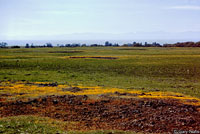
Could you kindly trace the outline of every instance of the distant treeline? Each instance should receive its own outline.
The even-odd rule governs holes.
[[[25,48],[37,48],[48,47],[52,47],[54,46],[50,43],[46,43],[45,45],[35,45],[32,43],[31,45],[27,43],[25,46]],[[8,48],[8,44],[6,42],[2,42],[1,44],[0,42],[0,48]],[[11,48],[20,48],[23,46],[14,45],[12,46],[9,47]]]
[[[160,44],[156,42],[150,43],[145,42],[144,44],[136,42],[124,44],[120,46],[125,47],[200,47],[200,41],[198,42],[184,42],[180,43],[180,42],[173,44],[166,44],[160,45]],[[119,47],[120,45],[116,43],[115,44],[109,43],[111,42],[106,41],[104,45],[98,44],[93,44],[89,45],[83,44],[75,44],[77,43],[69,44],[57,44],[57,47]],[[54,47],[51,43],[47,43],[44,45],[35,45],[32,43],[31,45],[27,43],[25,46],[25,48],[33,48],[50,47],[50,48]],[[8,44],[6,42],[2,42],[1,44],[0,42],[0,48],[8,48]],[[20,46],[14,45],[16,46],[12,46],[9,48],[20,48]]]
[[[178,43],[180,42],[173,44],[164,44],[163,47],[200,47],[200,41],[198,42],[186,42]]]

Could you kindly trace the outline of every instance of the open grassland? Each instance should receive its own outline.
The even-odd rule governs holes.
[[[79,133],[90,134],[94,133],[98,134],[125,133],[130,134],[138,132],[149,133],[172,133],[174,129],[185,130],[199,130],[200,114],[200,48],[145,48],[123,47],[80,47],[76,48],[40,48],[0,49],[0,133]]]
[[[19,49],[0,49],[0,80],[3,81],[11,80],[37,82],[57,82],[60,84],[88,86],[98,86],[105,87],[129,89],[129,90],[134,89],[145,91],[169,91],[181,93],[195,97],[200,97],[200,48],[140,48],[106,47],[93,48],[91,47],[83,47],[81,48],[41,48]],[[114,57],[117,59],[107,59],[104,57]],[[99,57],[97,58],[90,58],[92,57]],[[71,57],[77,57],[75,58],[69,58]],[[103,57],[105,58],[98,58]]]

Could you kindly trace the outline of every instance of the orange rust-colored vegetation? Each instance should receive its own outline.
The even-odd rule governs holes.
[[[77,130],[114,130],[135,131],[155,133],[173,132],[174,129],[179,130],[200,130],[200,110],[199,100],[196,98],[188,97],[180,94],[159,92],[144,93],[136,90],[128,91],[121,89],[112,88],[108,89],[99,87],[85,87],[81,86],[77,87],[72,87],[65,85],[59,85],[56,83],[44,83],[38,82],[34,83],[22,82],[2,82],[0,88],[0,117],[16,116],[21,115],[34,115],[56,119],[68,122],[76,122],[77,127],[70,128],[65,126],[66,130],[72,129]]]

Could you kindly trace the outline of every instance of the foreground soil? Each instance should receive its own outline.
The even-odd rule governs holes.
[[[200,130],[200,106],[196,106],[187,104],[180,103],[178,100],[172,99],[159,99],[137,98],[124,98],[104,96],[100,97],[97,99],[92,99],[85,95],[81,96],[69,95],[65,95],[59,96],[51,95],[53,96],[38,97],[40,98],[26,100],[26,101],[19,100],[7,102],[0,101],[0,117],[4,117],[22,115],[36,115],[43,116],[65,121],[71,121],[78,122],[76,130],[97,130],[101,129],[108,130],[127,130],[139,132],[152,133],[162,133],[166,132],[173,133],[173,130],[187,130],[185,131],[194,130]],[[70,129],[66,125],[66,130]]]

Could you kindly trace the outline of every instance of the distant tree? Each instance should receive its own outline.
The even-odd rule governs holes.
[[[35,48],[34,44],[32,42],[31,47],[31,48]]]
[[[5,42],[1,42],[3,43],[0,43],[0,48],[6,48],[7,45],[9,45]]]
[[[136,42],[133,42],[133,46],[137,44]]]
[[[200,47],[200,41],[198,42],[196,42],[196,47]]]
[[[27,43],[25,47],[25,48],[29,48],[30,47],[28,43]]]
[[[181,42],[183,43],[178,42],[174,44],[165,44],[162,46],[167,47],[200,47],[200,42],[195,42],[197,43],[193,42]]]
[[[172,47],[171,44],[163,44],[163,47]]]
[[[136,47],[143,47],[142,43],[135,43],[137,42],[133,43],[133,46]]]
[[[58,46],[60,47],[66,47],[62,44],[60,45]]]
[[[105,43],[105,46],[108,46],[109,44],[109,42],[107,40]]]
[[[54,46],[50,43],[46,43],[46,47],[52,47]]]
[[[105,46],[112,46],[112,43],[109,43],[107,40],[105,43]]]
[[[81,47],[86,47],[87,45],[86,44],[82,44]]]
[[[71,44],[65,44],[65,47],[71,47]]]
[[[162,46],[158,43],[154,42],[152,45],[152,47],[160,47]]]
[[[11,48],[20,48],[20,46],[11,46]]]
[[[153,45],[151,44],[150,44],[146,42],[145,41],[144,47],[151,47]]]
[[[97,47],[99,45],[97,44],[92,44],[89,46],[93,47]]]
[[[75,43],[74,43],[70,46],[73,47],[80,47],[82,45]]]
[[[120,45],[116,43],[112,45],[115,47],[118,47]]]
[[[128,44],[127,43],[128,47],[133,47],[133,44],[129,43]]]
[[[128,44],[124,44],[121,46],[125,47],[128,47]]]

